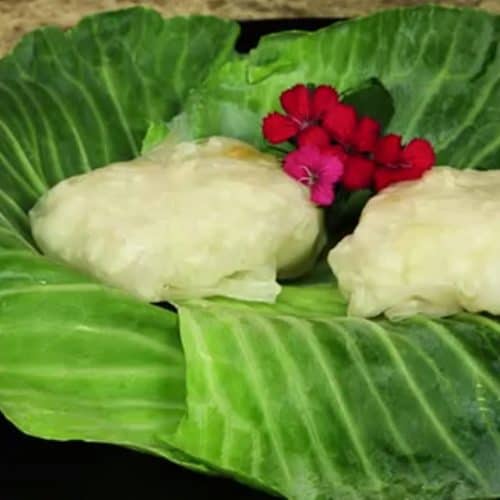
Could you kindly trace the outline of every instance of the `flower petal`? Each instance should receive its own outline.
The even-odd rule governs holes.
[[[284,159],[284,169],[287,174],[296,179],[304,183],[308,183],[311,173],[316,173],[321,156],[319,148],[312,145],[305,145],[287,154]]]
[[[388,186],[400,180],[399,178],[401,173],[404,169],[398,169],[387,167],[380,167],[375,170],[374,176],[374,185],[377,192],[381,191]]]
[[[398,167],[402,150],[401,141],[401,136],[394,134],[388,134],[378,140],[374,150],[374,158],[377,163],[387,167]]]
[[[333,184],[329,183],[317,182],[311,187],[311,193],[310,197],[311,201],[320,206],[326,206],[330,205],[333,201],[335,197]]]
[[[420,172],[423,172],[429,169],[434,165],[436,158],[432,145],[426,140],[417,138],[409,142],[402,152],[401,157],[401,161],[406,164],[409,164],[413,168]]]
[[[332,156],[338,157],[343,164],[347,159],[347,154],[342,146],[338,145],[328,145],[320,148],[322,154],[326,154]]]
[[[359,121],[354,131],[351,143],[355,150],[361,153],[371,153],[375,148],[380,132],[380,124],[375,120],[369,117],[362,117]]]
[[[344,164],[338,156],[334,156],[327,154],[322,154],[319,169],[316,170],[318,175],[318,179],[320,183],[334,183],[338,181],[342,176],[344,172]]]
[[[311,92],[304,84],[299,84],[283,92],[280,97],[281,104],[284,110],[292,117],[301,122],[307,122],[311,117],[312,99]]]
[[[262,132],[266,140],[273,144],[277,144],[289,140],[297,134],[299,130],[299,125],[290,118],[281,114],[274,112],[265,117],[262,124]]]
[[[338,103],[338,94],[334,88],[330,86],[326,85],[319,85],[314,91],[312,97],[312,118],[318,120],[322,118],[326,111],[333,107],[334,105]]]
[[[330,141],[329,136],[325,129],[317,125],[312,125],[300,132],[297,138],[297,142],[299,146],[311,145],[315,145],[319,147],[323,147],[328,145]]]
[[[298,154],[299,152],[301,161],[309,167],[314,168],[314,166],[320,162],[322,156],[320,148],[317,145],[310,144],[299,147],[297,150]]]
[[[351,191],[369,188],[372,184],[376,166],[374,161],[360,156],[352,155],[348,157],[344,167],[344,174],[342,178],[342,183],[345,188]]]
[[[374,177],[374,182],[376,190],[379,191],[392,184],[404,181],[416,180],[422,177],[425,171],[420,171],[415,168],[400,168],[380,167],[376,169]]]
[[[302,180],[306,173],[304,170],[304,165],[302,161],[300,161],[300,155],[298,149],[286,155],[283,161],[283,170],[291,177],[297,180]]]
[[[323,125],[333,139],[343,145],[347,145],[350,144],[357,122],[357,116],[354,107],[341,103],[337,103],[325,113],[323,120]]]

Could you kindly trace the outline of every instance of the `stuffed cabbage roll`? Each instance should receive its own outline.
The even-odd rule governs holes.
[[[30,216],[34,239],[44,253],[91,274],[103,282],[125,290],[144,300],[152,302],[218,295],[242,299],[273,302],[280,291],[276,278],[294,278],[308,271],[325,242],[322,211],[309,202],[307,189],[286,175],[275,157],[263,154],[249,145],[229,138],[214,137],[207,140],[174,144],[168,140],[146,155],[132,161],[113,164],[63,181],[47,192],[31,211]]]
[[[463,310],[474,312],[485,311],[500,315],[500,171],[486,171],[460,170],[447,167],[438,167],[431,170],[420,180],[395,184],[372,198],[365,207],[354,233],[344,238],[329,254],[328,261],[338,280],[339,286],[349,302],[348,313],[355,316],[370,317],[383,313],[390,318],[400,318],[419,313],[435,316],[444,316]]]

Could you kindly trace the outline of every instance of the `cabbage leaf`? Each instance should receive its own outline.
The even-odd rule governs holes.
[[[279,33],[266,36],[248,57],[229,61],[212,74],[200,91],[192,95],[186,110],[194,135],[209,135],[215,132],[236,136],[261,147],[265,146],[260,127],[262,116],[274,109],[280,111],[279,96],[282,90],[297,83],[331,84],[344,94],[364,86],[371,80],[377,81],[390,93],[394,107],[394,113],[386,129],[402,134],[405,139],[422,136],[430,140],[436,148],[438,163],[462,167],[499,168],[500,150],[500,125],[497,118],[500,108],[500,55],[498,51],[500,28],[500,18],[478,10],[466,9],[449,9],[433,6],[421,6],[417,8],[382,11],[371,16],[334,24],[312,33],[296,33],[294,37]]]
[[[468,314],[433,322],[423,316],[395,323],[345,317],[345,304],[333,283],[287,287],[276,306],[249,305],[229,300],[195,301],[180,308],[180,323],[187,368],[187,414],[177,430],[175,443],[184,450],[241,479],[263,485],[289,498],[357,498],[424,499],[494,497],[500,494],[500,323],[490,318]]]
[[[26,213],[42,193],[60,180],[112,162],[136,157],[150,122],[165,122],[178,113],[189,92],[206,78],[208,72],[233,54],[233,44],[238,32],[236,23],[200,16],[165,20],[152,10],[137,8],[87,18],[66,34],[55,28],[44,28],[27,36],[0,64],[0,410],[21,429],[33,435],[56,439],[78,439],[121,444],[181,461],[188,459],[160,442],[157,435],[174,431],[185,411],[185,364],[179,336],[176,314],[141,303],[121,293],[94,282],[90,278],[41,256],[33,243]]]

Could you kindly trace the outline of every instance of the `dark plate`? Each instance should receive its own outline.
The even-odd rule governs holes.
[[[227,498],[235,500],[264,500],[272,497],[245,487],[229,479],[204,476],[175,465],[163,459],[127,450],[116,446],[91,444],[76,442],[59,442],[42,440],[23,435],[0,415],[0,500],[53,500],[58,497],[67,500],[136,498],[140,500],[160,499],[212,499]],[[314,30],[331,24],[334,19],[293,19],[293,20],[247,21],[241,23],[242,32],[237,44],[238,51],[245,52],[254,47],[261,36],[269,33],[293,29]]]

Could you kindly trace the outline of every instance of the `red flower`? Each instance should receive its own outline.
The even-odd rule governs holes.
[[[308,122],[310,120],[312,113],[312,93],[305,85],[299,84],[283,92],[280,96],[280,101],[283,108],[290,118],[294,119],[298,123]]]
[[[296,135],[299,130],[299,125],[292,119],[290,117],[281,115],[280,113],[275,112],[266,116],[263,121],[262,128],[264,137],[272,144],[277,144],[288,140]]]
[[[326,112],[322,121],[324,127],[329,133],[333,140],[342,145],[348,151],[353,151],[359,153],[372,153],[380,133],[380,126],[378,122],[369,117],[358,118],[355,108],[349,105],[341,103],[337,103]]]
[[[388,134],[380,139],[375,147],[374,154],[375,161],[380,164],[375,173],[374,180],[376,190],[379,191],[391,184],[402,181],[419,179],[429,169],[434,165],[436,159],[434,151],[431,144],[426,139],[414,139],[408,143],[404,148],[401,144],[401,136],[394,134]]]
[[[380,133],[380,126],[378,122],[369,117],[358,118],[356,111],[352,106],[341,103],[338,103],[325,113],[323,120],[323,125],[334,141],[341,145],[347,155],[347,159],[345,163],[345,172],[342,182],[345,188],[349,190],[365,189],[371,186],[376,165],[367,155],[373,152]]]
[[[300,137],[312,126],[317,126],[324,115],[338,100],[337,92],[332,87],[325,85],[318,86],[313,91],[304,85],[300,84],[289,89],[281,94],[280,101],[286,115],[275,112],[266,116],[263,121],[262,128],[264,137],[272,144],[277,144],[297,137],[297,142],[310,145],[315,138],[319,138],[320,142],[316,145],[321,146],[324,141],[324,136],[309,134],[307,140]]]
[[[380,123],[369,117],[362,117],[358,122],[351,138],[351,144],[353,149],[361,153],[372,153],[374,150],[380,134]]]
[[[349,191],[374,187],[378,192],[392,183],[420,178],[424,172],[432,167],[436,158],[431,144],[423,139],[414,139],[405,146],[401,145],[401,136],[392,133],[380,138],[380,124],[371,117],[359,117],[354,107],[341,102],[335,89],[330,86],[322,85],[312,89],[300,84],[283,92],[280,97],[281,104],[286,114],[274,112],[264,118],[262,126],[265,139],[274,144],[294,139],[298,150],[288,154],[285,159],[284,166],[288,174],[311,187],[311,200],[320,205],[329,205],[333,200],[334,194],[333,185],[340,180],[336,177],[339,170],[333,168],[332,158],[341,165],[342,175],[340,182]]]
[[[401,136],[394,134],[387,134],[378,141],[375,147],[374,153],[374,157],[378,163],[389,167],[393,166],[397,168],[398,167],[398,163],[402,149],[401,142]]]
[[[340,161],[344,164],[346,163],[348,156],[347,154],[341,146],[329,144],[329,145],[320,148],[322,153],[329,154],[329,155],[338,157]]]
[[[323,206],[331,205],[335,197],[334,188],[335,183],[341,178],[343,171],[343,164],[337,156],[328,153],[321,150],[316,146],[312,145],[307,145],[287,154],[284,161],[284,169],[287,174],[310,188],[310,199],[318,205]]]
[[[328,134],[325,129],[318,125],[311,125],[305,129],[298,135],[297,140],[298,147],[308,145],[315,145],[321,148],[330,145],[330,138]]]
[[[338,102],[338,94],[334,88],[330,86],[326,85],[321,85],[316,87],[312,94],[312,115],[318,120],[322,119],[325,113],[333,106]]]
[[[376,168],[375,162],[367,158],[356,155],[349,155],[344,165],[344,174],[342,178],[342,183],[344,187],[350,191],[365,189],[371,186]]]

